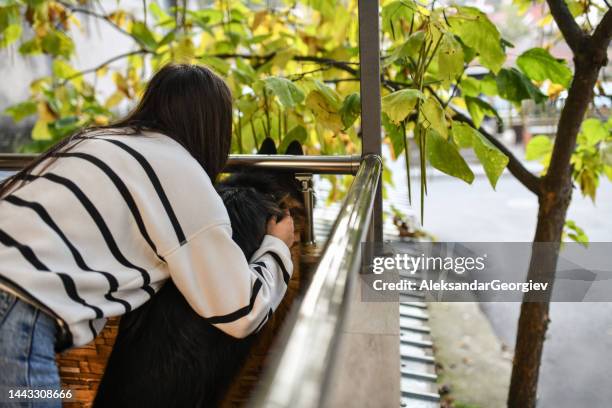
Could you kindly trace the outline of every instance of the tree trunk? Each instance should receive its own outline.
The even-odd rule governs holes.
[[[576,145],[577,135],[589,104],[593,96],[593,91],[601,65],[605,65],[605,57],[601,59],[585,46],[584,52],[575,56],[575,75],[568,93],[568,97],[560,117],[554,146],[548,171],[542,182],[539,194],[539,208],[538,219],[527,280],[531,279],[535,282],[549,283],[549,290],[545,296],[526,294],[521,306],[508,402],[508,408],[535,408],[537,400],[537,385],[544,340],[549,320],[549,306],[561,239],[567,211],[571,200],[572,187],[570,159]]]

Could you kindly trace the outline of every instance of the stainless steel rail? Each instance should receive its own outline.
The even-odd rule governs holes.
[[[282,155],[230,155],[225,171],[231,172],[241,168],[255,167],[258,168],[299,173],[330,174],[356,174],[360,164],[361,157],[348,155],[338,156],[304,156]]]
[[[372,216],[372,207],[382,171],[382,162],[380,156],[367,155],[363,159],[335,222],[318,266],[315,271],[308,289],[293,319],[283,328],[280,338],[282,347],[277,358],[266,373],[251,405],[258,407],[315,407],[323,404],[338,337],[343,321],[348,291],[358,272],[360,261],[360,243],[365,239]]]
[[[6,170],[4,171],[13,170],[19,170],[27,165],[35,159],[38,156],[34,154],[22,154],[8,153],[0,154],[0,170]]]
[[[303,156],[281,155],[230,155],[225,171],[234,172],[240,169],[252,167],[281,171],[301,173],[328,174],[355,174],[359,168],[360,156]],[[38,155],[30,154],[0,154],[0,170],[19,170],[35,159]]]

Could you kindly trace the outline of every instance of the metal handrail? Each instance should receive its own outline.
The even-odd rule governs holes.
[[[256,407],[315,407],[323,404],[338,337],[344,317],[351,282],[355,279],[360,265],[360,244],[365,239],[372,215],[372,208],[382,170],[382,159],[376,155],[367,155],[363,159],[356,176],[349,190],[333,227],[320,261],[314,273],[310,284],[295,316],[283,329],[280,338],[284,346],[264,377],[252,403]]]
[[[337,156],[304,156],[282,155],[230,155],[225,170],[230,172],[245,168],[253,167],[279,171],[285,171],[321,174],[355,174],[359,167],[360,157],[347,155]],[[0,154],[0,170],[18,170],[24,167],[38,156],[34,154],[23,154],[8,153],[4,154]]]

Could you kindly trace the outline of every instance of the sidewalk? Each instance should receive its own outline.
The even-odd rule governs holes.
[[[455,303],[431,302],[429,306],[431,332],[435,346],[436,361],[438,366],[439,384],[442,392],[448,389],[448,393],[442,396],[449,406],[457,408],[505,408],[512,364],[511,353],[504,351],[489,322],[475,302],[459,302]]]

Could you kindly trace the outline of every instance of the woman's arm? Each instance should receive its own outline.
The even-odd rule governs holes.
[[[206,228],[193,235],[188,242],[165,257],[174,283],[194,310],[224,332],[234,337],[243,338],[261,328],[270,315],[276,308],[284,296],[293,268],[289,248],[283,240],[266,234],[261,246],[255,253],[249,263],[241,250],[233,240],[231,228],[228,223],[221,223]]]

